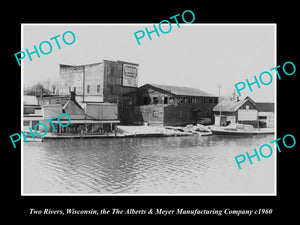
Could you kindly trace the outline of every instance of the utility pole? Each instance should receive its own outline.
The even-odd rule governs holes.
[[[221,85],[221,84],[218,85],[219,93],[219,99],[220,97]]]
[[[220,104],[220,99],[221,95],[220,97],[221,89],[221,84],[218,85],[219,91],[219,97],[220,111],[220,122],[219,127],[222,123],[222,104]]]

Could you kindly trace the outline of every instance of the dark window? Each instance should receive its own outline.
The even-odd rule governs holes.
[[[90,93],[90,85],[87,85],[87,93]]]
[[[267,116],[259,116],[259,119],[267,119]]]
[[[97,93],[100,93],[100,85],[97,85]]]
[[[214,100],[214,103],[218,103],[218,99],[216,97]]]
[[[212,103],[213,101],[213,99],[211,98],[209,98],[209,103]]]
[[[35,127],[39,122],[40,121],[32,121],[32,127],[30,128],[34,129]],[[36,130],[39,130],[39,126],[38,127],[37,125]]]
[[[154,110],[152,112],[152,117],[158,118],[158,111]]]
[[[166,95],[164,98],[164,104],[168,104],[168,97]]]
[[[179,103],[183,103],[183,97],[179,97],[179,101],[178,99]]]
[[[153,104],[158,104],[158,97],[153,97]]]
[[[143,105],[148,105],[150,102],[150,98],[148,97],[144,97],[143,100]]]
[[[30,121],[25,121],[24,119],[23,124],[25,126],[30,126]]]

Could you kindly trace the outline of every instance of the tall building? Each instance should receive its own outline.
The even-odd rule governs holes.
[[[117,61],[103,60],[103,62],[85,65],[64,65],[60,64],[60,74],[59,95],[69,95],[69,91],[70,87],[76,87],[76,100],[81,103],[98,102],[122,103],[123,95],[136,90],[138,85],[138,64],[122,61]]]

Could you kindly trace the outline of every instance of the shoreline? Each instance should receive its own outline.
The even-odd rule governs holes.
[[[77,133],[71,133],[57,134],[49,133],[43,137],[36,137],[35,140],[32,138],[26,138],[27,142],[43,142],[44,140],[55,139],[77,139],[100,138],[116,138],[137,137],[170,137],[187,136],[191,136],[197,134],[201,136],[209,136],[214,134],[211,131],[211,127],[216,127],[213,125],[209,126],[199,125],[194,126],[192,125],[188,125],[185,127],[176,127],[172,126],[156,127],[141,125],[143,126],[118,126],[115,133],[98,134],[96,133],[85,134]],[[259,128],[261,129],[256,129],[252,135],[271,134],[275,133],[275,128]]]

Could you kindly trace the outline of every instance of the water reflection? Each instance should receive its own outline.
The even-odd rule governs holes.
[[[220,136],[212,136],[202,137],[195,135],[186,137],[98,139],[50,140],[40,143],[30,143],[24,144],[24,193],[46,194],[51,193],[74,193],[83,194],[87,193],[100,194],[126,193],[139,194],[163,194],[174,193],[178,194],[191,193],[195,194],[212,193],[274,193],[274,156],[251,165],[245,166],[242,170],[238,170],[234,160],[235,156],[252,150],[275,139],[273,135],[252,136],[246,137]]]

